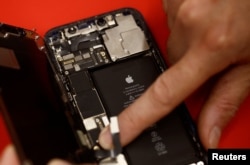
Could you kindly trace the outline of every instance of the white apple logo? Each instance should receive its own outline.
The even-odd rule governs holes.
[[[125,81],[129,84],[133,83],[134,81],[132,77],[133,76],[128,75],[125,79]]]

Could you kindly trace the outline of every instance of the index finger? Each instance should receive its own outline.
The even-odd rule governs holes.
[[[118,116],[119,121],[121,142],[124,146],[130,142],[140,134],[144,130],[157,121],[169,113],[189,95],[209,78],[213,75],[221,70],[229,64],[223,60],[214,53],[208,53],[207,51],[200,49],[190,49],[190,51],[175,65],[163,73],[152,85],[145,93],[126,109]],[[101,145],[105,148],[112,146],[109,133],[109,131],[104,131],[107,133],[102,133],[99,140]]]

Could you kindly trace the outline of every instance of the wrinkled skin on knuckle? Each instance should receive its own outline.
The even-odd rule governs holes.
[[[221,10],[221,15],[215,15],[213,21],[206,34],[202,44],[208,51],[217,52],[221,55],[226,55],[227,60],[229,60],[233,63],[238,63],[239,61],[246,60],[250,58],[250,46],[249,48],[250,40],[250,23],[249,19],[250,13],[250,2],[244,0],[243,4],[237,3],[237,1],[230,0],[226,2],[227,1],[221,0],[217,0],[219,5],[217,12]]]
[[[233,33],[237,30],[239,30],[237,26],[232,25],[235,19],[234,15],[234,11],[233,11],[231,6],[223,3],[222,2],[221,6],[215,7],[217,12],[216,11],[217,14],[210,16],[212,17],[211,22],[208,26],[203,41],[204,47],[208,49],[209,51],[218,52],[232,48],[233,46],[237,44],[236,39],[237,41],[237,34]],[[221,11],[221,15],[216,16],[220,10],[224,11]],[[219,2],[218,5],[220,5]]]
[[[126,127],[131,128],[135,128],[133,129],[138,130],[138,123],[137,121],[140,115],[136,114],[135,115],[135,111],[127,111],[127,112],[123,114],[123,120],[126,126]],[[124,129],[122,130],[126,130],[128,129]],[[130,129],[129,131],[131,131]]]
[[[245,61],[248,59],[249,62],[250,55],[249,46],[249,41],[246,41],[250,39],[245,36],[238,35],[239,30],[247,33],[247,30],[243,30],[245,29],[237,26],[233,27],[232,28],[231,23],[234,21],[229,21],[226,25],[221,24],[212,28],[210,28],[206,34],[204,39],[201,41],[200,46],[202,47],[209,52],[214,52],[214,53],[217,57],[215,58],[219,59],[219,58],[223,61],[228,61],[229,65],[230,65],[242,62],[243,60]]]
[[[198,9],[203,5],[196,0],[185,0],[179,8],[177,19],[183,27],[183,30],[191,34],[186,36],[190,39],[185,41],[191,43],[194,41],[193,33],[197,37],[197,30],[201,30],[200,37],[195,39],[200,39],[199,45],[208,51],[213,52],[217,52],[220,54],[230,54],[235,57],[231,59],[228,59],[232,61],[231,63],[235,63],[239,58],[234,54],[239,54],[243,52],[243,47],[245,51],[249,53],[249,41],[250,35],[249,28],[249,24],[244,15],[250,15],[250,14],[242,11],[241,7],[237,3],[233,1],[217,0],[205,0],[208,2],[208,6],[202,10]],[[176,54],[184,53],[181,49],[171,48],[172,49],[169,54],[172,56],[172,52],[177,52]],[[180,37],[176,39],[183,45],[183,41]],[[170,60],[170,63],[173,63],[177,60]],[[176,44],[171,44],[173,41],[170,42],[170,44],[176,46]],[[241,12],[245,14],[238,15]],[[169,38],[172,40],[174,38]]]
[[[225,121],[221,123],[227,123],[230,119],[234,117],[236,113],[239,108],[239,105],[237,105],[233,103],[228,100],[224,99],[225,100],[221,99],[219,103],[216,106],[217,111],[218,109],[218,114],[220,114],[219,117],[220,115],[220,120]]]
[[[186,0],[182,2],[178,8],[178,11],[176,11],[177,17],[174,23],[172,23],[171,27],[171,31],[167,44],[167,54],[168,52],[167,60],[168,64],[172,65],[179,61],[182,57],[188,50],[193,43],[194,42],[196,42],[197,38],[199,39],[199,34],[197,35],[197,24],[201,24],[199,23],[204,21],[201,19],[204,17],[204,13],[200,13],[199,9],[198,11],[196,7],[202,4],[198,4],[198,0]]]
[[[151,100],[158,108],[159,106],[159,110],[166,111],[170,108],[168,107],[172,107],[172,103],[173,99],[174,98],[170,88],[169,83],[164,77],[165,76],[160,76],[156,81],[154,85],[151,88],[151,93],[150,98],[151,96]]]
[[[225,27],[225,30],[220,30],[220,25],[218,26],[214,26],[216,27],[209,29],[208,33],[207,33],[205,38],[203,41],[202,45],[208,50],[214,52],[221,52],[225,50],[227,50],[234,46],[234,45],[238,43],[235,42],[235,38],[229,31],[228,33],[227,27]],[[222,26],[228,26],[226,25],[221,25]],[[219,32],[220,31],[220,34]]]

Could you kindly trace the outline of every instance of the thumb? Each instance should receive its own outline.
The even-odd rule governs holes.
[[[250,66],[248,63],[247,65],[243,65],[232,68],[225,73],[219,80],[213,89],[210,95],[201,112],[198,123],[198,127],[201,140],[206,148],[214,148],[218,145],[222,131],[227,124],[233,117],[238,109],[243,100],[246,98],[249,93],[250,89]]]

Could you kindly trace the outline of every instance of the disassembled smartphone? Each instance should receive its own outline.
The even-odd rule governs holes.
[[[46,34],[44,40],[32,31],[3,24],[0,25],[0,77],[1,97],[0,106],[23,165],[44,165],[49,159],[57,157],[77,163],[91,162],[102,165],[154,165],[203,165],[207,164],[206,153],[201,146],[191,119],[185,106],[181,104],[169,115],[143,132],[138,138],[126,147],[121,148],[119,141],[119,130],[116,116],[138,98],[155,80],[167,68],[159,50],[145,22],[138,11],[128,8],[124,8],[54,28]],[[115,148],[110,151],[104,150],[98,143],[98,136],[101,130],[110,124]],[[143,109],[137,110],[143,113]]]

